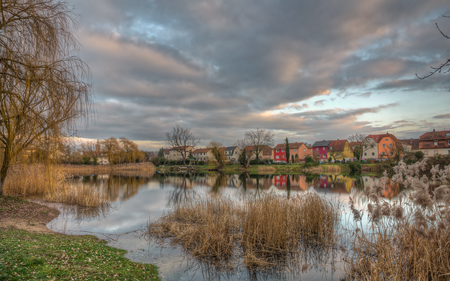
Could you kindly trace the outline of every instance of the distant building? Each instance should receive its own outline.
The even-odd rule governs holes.
[[[328,146],[328,158],[331,157],[333,162],[335,160],[341,161],[345,159],[346,161],[352,159],[353,157],[353,152],[351,147],[350,146],[348,141],[344,139],[345,140],[341,140],[337,139],[339,140],[331,140]]]
[[[196,158],[197,161],[202,161],[206,162],[215,160],[214,156],[210,148],[201,148],[194,150],[192,153],[193,157]]]
[[[304,161],[309,152],[307,146],[302,142],[298,143],[296,142],[294,143],[289,143],[290,153],[290,155],[291,159],[289,159],[292,163],[292,156],[294,156],[294,161]],[[287,161],[286,156],[286,144],[282,143],[284,144],[277,144],[273,149],[273,157],[274,161]]]
[[[273,152],[271,147],[267,145],[264,145],[260,147],[259,160],[268,160],[273,159]],[[249,157],[252,159],[256,159],[256,150],[255,146],[246,146],[245,148],[247,155],[247,157]]]
[[[110,163],[108,158],[106,154],[100,152],[94,151],[83,151],[83,154],[89,157],[90,157],[90,161],[93,162],[95,157],[96,159],[97,157],[97,164],[102,165],[109,165]]]
[[[328,161],[328,145],[329,145],[331,141],[328,141],[325,140],[321,141],[317,141],[312,145],[313,151],[313,157],[319,160],[320,161],[325,162],[323,161]]]
[[[419,141],[419,149],[424,153],[425,157],[433,157],[437,155],[450,155],[450,131],[437,131],[436,132],[434,128],[432,132],[428,132],[420,136]]]
[[[233,163],[237,162],[239,158],[241,151],[238,146],[229,146],[231,147],[226,147],[224,153],[226,158],[228,162]]]

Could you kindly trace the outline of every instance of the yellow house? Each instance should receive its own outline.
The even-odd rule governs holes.
[[[347,140],[341,140],[337,139],[339,140],[331,140],[328,146],[328,158],[332,157],[332,161],[341,161],[345,159],[346,161],[349,160],[354,157],[353,152]]]

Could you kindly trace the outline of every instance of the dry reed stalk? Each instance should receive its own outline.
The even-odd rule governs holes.
[[[71,174],[90,173],[103,173],[122,172],[155,172],[155,166],[149,162],[143,163],[130,164],[108,165],[61,165],[62,169],[66,172]]]
[[[29,197],[38,197],[50,202],[66,203],[89,207],[96,207],[109,204],[109,199],[105,193],[101,190],[96,190],[85,186],[68,184],[65,182],[66,176],[66,172],[59,166],[38,164],[26,165],[28,164],[14,165],[9,171],[5,184],[5,195]]]
[[[342,171],[340,166],[332,165],[322,165],[315,167],[305,168],[304,171],[305,173],[318,174],[322,173],[337,174],[341,174]]]
[[[284,197],[267,195],[259,199],[246,198],[241,201],[234,201],[229,198],[207,197],[191,202],[183,203],[175,206],[173,210],[156,220],[149,223],[147,230],[148,238],[154,238],[158,242],[162,244],[180,245],[183,249],[194,257],[220,263],[225,266],[232,264],[238,259],[242,259],[246,267],[272,267],[276,265],[276,259],[283,258],[290,253],[297,252],[308,244],[313,244],[317,246],[329,246],[334,242],[335,228],[338,218],[338,212],[335,205],[313,192],[308,192],[301,195],[294,195],[290,200]]]
[[[258,169],[258,173],[272,173],[276,172],[276,168],[268,166],[259,166]]]

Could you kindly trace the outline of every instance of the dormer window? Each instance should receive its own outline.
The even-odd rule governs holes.
[[[387,138],[385,141],[389,141]]]
[[[434,145],[437,146],[438,145],[438,141],[434,141]]]
[[[450,135],[450,133],[446,133],[446,136],[449,137]]]
[[[330,147],[330,150],[332,150],[332,147]]]

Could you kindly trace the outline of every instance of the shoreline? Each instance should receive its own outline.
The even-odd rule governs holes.
[[[0,250],[3,254],[0,258],[0,279],[8,279],[12,277],[24,280],[39,279],[53,280],[94,279],[122,280],[127,279],[152,280],[159,280],[157,266],[133,262],[124,257],[127,251],[106,245],[106,241],[92,235],[70,235],[58,233],[46,227],[47,223],[59,216],[59,211],[44,205],[26,200],[19,197],[0,196]]]

